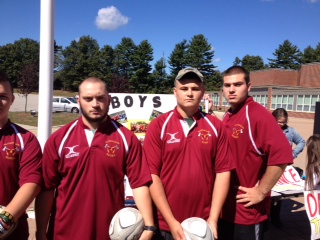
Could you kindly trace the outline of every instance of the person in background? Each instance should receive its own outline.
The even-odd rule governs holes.
[[[292,150],[292,155],[293,159],[297,158],[297,157],[303,150],[305,146],[305,141],[296,130],[292,127],[288,126],[288,115],[287,111],[283,108],[276,108],[272,113],[272,114],[285,135],[290,144],[292,148],[294,143],[295,147]],[[282,225],[281,221],[280,216],[282,201],[283,200],[280,200],[276,202],[272,202],[270,215],[272,224],[280,228]],[[303,170],[295,167],[301,177],[303,174]]]
[[[151,196],[158,210],[159,227],[162,232],[155,238],[170,240],[174,239],[181,240],[187,239],[180,223],[189,217],[199,217],[207,220],[213,231],[214,237],[218,238],[217,222],[228,191],[230,176],[230,170],[234,169],[234,161],[230,156],[229,145],[224,126],[219,119],[208,114],[199,111],[199,105],[205,92],[203,75],[196,68],[187,68],[180,70],[174,81],[174,94],[177,100],[177,105],[175,109],[163,114],[152,121],[147,129],[144,145],[145,154],[151,173],[153,181],[150,187]]]
[[[42,179],[41,172],[41,162],[42,152],[38,140],[34,134],[19,126],[11,122],[8,116],[10,108],[14,100],[13,89],[12,84],[5,72],[0,71],[0,147],[1,151],[0,164],[0,205],[5,206],[3,211],[0,212],[0,240],[6,236],[6,240],[28,240],[29,232],[26,210],[39,192],[41,188]],[[15,231],[11,232],[14,227]]]
[[[318,185],[320,181],[320,135],[318,134],[314,134],[308,138],[306,143],[307,155],[306,176],[305,184],[305,188],[307,191],[318,190],[320,189],[320,186]]]
[[[305,146],[305,141],[297,131],[293,128],[289,126],[288,125],[288,115],[287,111],[283,108],[276,108],[272,113],[278,124],[281,128],[289,142],[292,147],[294,143],[296,145],[295,146],[292,151],[293,159],[297,158],[297,157],[303,150]]]
[[[270,200],[271,190],[278,181],[287,165],[293,163],[292,152],[290,146],[284,135],[271,114],[260,104],[254,101],[249,94],[251,89],[250,74],[246,69],[240,66],[232,66],[223,73],[223,92],[224,96],[230,105],[230,108],[222,119],[227,131],[230,143],[230,147],[236,161],[236,169],[232,172],[229,193],[223,209],[219,223],[219,239],[246,240],[260,240],[268,238],[268,218],[271,202]]]
[[[124,208],[125,195],[124,188],[124,178],[126,174],[132,187],[135,202],[144,220],[144,230],[140,238],[144,240],[151,240],[155,230],[149,185],[151,181],[151,177],[147,163],[143,158],[143,150],[141,144],[133,132],[112,119],[108,115],[111,98],[105,83],[100,78],[90,77],[82,82],[79,87],[79,97],[78,101],[82,114],[78,119],[62,127],[51,135],[45,145],[42,164],[44,183],[45,187],[36,200],[36,212],[37,240],[47,239],[47,227],[50,214],[53,209],[57,210],[51,216],[48,233],[53,228],[53,240],[109,240],[109,226],[113,217],[118,210]]]

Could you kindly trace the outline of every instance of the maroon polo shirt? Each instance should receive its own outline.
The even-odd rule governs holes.
[[[151,180],[151,176],[146,163],[142,158],[143,151],[140,143],[136,136],[126,128],[117,122],[108,118],[106,122],[100,125],[94,135],[90,129],[85,125],[81,118],[63,127],[54,133],[48,140],[45,146],[43,160],[43,168],[45,185],[49,189],[57,189],[56,212],[54,230],[54,240],[76,239],[89,240],[95,239],[104,240],[109,239],[109,226],[112,218],[117,211],[124,207],[124,175],[127,175],[133,189],[148,184]]]
[[[151,173],[159,176],[163,184],[170,207],[176,219],[181,222],[190,217],[200,217],[204,219],[208,219],[210,211],[214,182],[216,173],[226,172],[234,168],[234,164],[228,152],[229,146],[224,126],[220,120],[215,117],[198,112],[193,116],[194,122],[191,129],[176,109],[158,117],[152,121],[148,127],[144,144],[145,155],[147,159]],[[170,231],[169,227],[160,213],[158,214],[160,229]]]

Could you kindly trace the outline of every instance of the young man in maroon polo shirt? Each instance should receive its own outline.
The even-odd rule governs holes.
[[[141,238],[147,240],[152,238],[154,227],[151,198],[148,187],[151,181],[151,176],[146,162],[142,157],[143,152],[141,144],[135,135],[125,127],[108,116],[109,105],[111,100],[105,82],[97,78],[92,77],[85,80],[80,84],[78,101],[82,114],[78,119],[64,126],[51,135],[44,148],[43,160],[43,174],[45,189],[39,194],[36,203],[37,240],[47,239],[46,233],[49,216],[53,207],[55,211],[49,225],[49,233],[53,227],[53,239],[58,240],[109,240],[109,226],[112,218],[117,211],[124,207],[124,176],[127,175],[133,190],[135,202],[143,217],[146,229],[142,234]]]
[[[219,222],[219,227],[220,239],[235,240],[256,240],[267,239],[268,229],[268,219],[270,204],[270,193],[272,188],[276,183],[282,174],[285,168],[288,164],[292,164],[292,150],[285,136],[270,113],[261,105],[255,102],[249,94],[251,87],[249,72],[241,66],[234,66],[227,69],[223,74],[223,92],[224,96],[230,105],[230,109],[225,114],[223,121],[227,129],[231,150],[236,160],[236,171],[232,171],[231,178],[230,190],[222,212],[222,217]]]
[[[11,122],[8,117],[9,111],[14,99],[12,83],[4,72],[0,71],[0,147],[1,151],[0,158],[0,205],[5,206],[4,211],[0,211],[0,238],[7,236],[6,240],[28,240],[29,233],[26,210],[40,190],[41,182],[41,157],[42,155],[41,148],[35,135],[30,132]],[[16,226],[16,228],[9,236],[8,231]]]
[[[158,210],[158,217],[161,234],[157,238],[185,240],[186,238],[180,223],[189,217],[199,217],[205,219],[210,225],[213,230],[214,236],[218,238],[217,225],[218,217],[227,194],[230,177],[230,170],[235,167],[229,153],[229,146],[224,128],[220,120],[213,116],[199,112],[199,105],[205,91],[203,75],[196,68],[187,68],[180,71],[175,79],[174,94],[177,100],[177,105],[175,109],[163,114],[152,121],[148,127],[144,144],[145,155],[147,159],[152,176],[153,182],[150,187],[151,196]]]

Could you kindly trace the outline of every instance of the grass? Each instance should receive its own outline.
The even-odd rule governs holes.
[[[38,116],[37,114],[34,118],[30,113],[31,112],[24,113],[26,112],[9,112],[9,117],[11,121],[17,124],[22,124],[32,126],[38,126]],[[57,126],[64,125],[78,118],[79,114],[70,113],[62,112],[55,112],[53,113],[52,114],[52,126]]]

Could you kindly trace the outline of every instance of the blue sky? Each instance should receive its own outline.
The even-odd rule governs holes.
[[[82,36],[88,35],[97,40],[100,46],[109,45],[113,47],[120,43],[123,37],[129,37],[137,44],[147,39],[154,49],[154,60],[153,64],[163,56],[168,59],[176,44],[185,39],[190,40],[194,35],[203,34],[215,50],[214,63],[221,72],[231,66],[236,57],[241,58],[247,54],[262,57],[267,64],[267,58],[274,58],[272,53],[287,39],[302,51],[309,45],[315,48],[320,41],[320,0],[160,0],[86,0],[55,0],[55,39],[58,45],[67,46],[74,40],[78,39]],[[11,43],[22,38],[29,38],[39,41],[40,35],[40,0],[0,0],[0,46]]]

